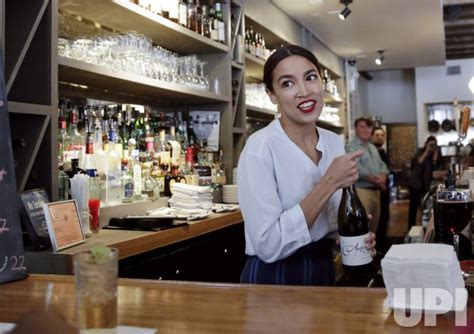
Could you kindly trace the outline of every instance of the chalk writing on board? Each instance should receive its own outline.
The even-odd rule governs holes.
[[[3,265],[0,268],[0,273],[6,269],[9,262],[11,265],[11,270],[14,271],[26,271],[26,267],[24,265],[24,261],[25,259],[23,255],[19,255],[21,256],[9,256],[11,257],[5,256],[5,257]]]
[[[2,218],[0,218],[0,236],[3,233],[5,233],[9,231],[11,230],[6,226],[7,221],[5,220],[7,219]]]
[[[0,172],[0,181],[3,181],[3,176],[6,175],[7,175],[7,171],[3,169],[1,169]]]
[[[8,263],[8,256],[5,256],[5,260],[3,265],[0,269],[0,272],[2,272],[6,267]]]

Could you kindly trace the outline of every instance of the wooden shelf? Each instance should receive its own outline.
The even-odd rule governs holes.
[[[246,107],[246,113],[247,117],[248,117],[261,120],[270,122],[274,119],[277,112],[272,110],[264,109],[248,105]]]
[[[246,105],[247,112],[248,111],[255,112],[263,114],[266,114],[274,116],[276,113],[276,111],[261,108],[249,105]]]
[[[131,95],[150,98],[158,101],[169,102],[169,100],[174,100],[179,102],[179,104],[198,104],[209,103],[230,102],[230,97],[194,89],[180,85],[159,81],[151,78],[127,73],[120,71],[115,71],[96,65],[68,58],[58,56],[58,77],[60,82],[72,83],[106,91],[122,92]]]
[[[271,50],[277,48],[282,45],[287,44],[289,43],[271,30],[265,27],[259,23],[248,16],[246,14],[245,19],[245,23],[246,27],[248,27],[252,26],[255,32],[262,33],[265,40],[266,47]]]
[[[244,65],[239,63],[235,61],[232,61],[232,67],[237,69],[244,70],[245,68],[245,66]]]
[[[263,70],[265,62],[264,60],[256,57],[250,54],[246,53],[245,55],[246,63],[245,68],[246,76],[248,76],[259,80],[263,80]]]
[[[153,42],[163,47],[182,54],[203,54],[220,52],[225,53],[229,52],[229,47],[202,36],[167,19],[159,15],[152,13],[141,7],[126,0],[69,0],[67,1],[59,1],[59,9],[79,16],[108,27],[124,32],[132,30],[145,35],[151,38]]]
[[[50,115],[56,110],[51,107],[52,106],[47,106],[34,104],[17,102],[9,101],[8,104],[8,111],[14,113],[24,114],[37,115],[43,115],[45,116]]]
[[[339,134],[343,133],[344,129],[344,127],[339,125],[336,125],[332,123],[325,121],[321,120],[317,120],[316,123],[316,125],[320,127],[334,132],[338,134]]]

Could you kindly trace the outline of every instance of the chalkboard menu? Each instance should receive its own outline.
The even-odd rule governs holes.
[[[15,170],[14,172],[10,129],[5,87],[5,76],[2,52],[0,51],[0,132],[1,136],[0,141],[0,242],[0,283],[21,279],[27,276],[25,264],[24,252],[21,233],[21,225],[19,205],[16,185]]]
[[[45,189],[33,189],[20,193],[20,206],[22,222],[36,250],[40,250],[48,248],[51,246],[50,238],[46,221],[43,209],[43,205],[49,202]]]

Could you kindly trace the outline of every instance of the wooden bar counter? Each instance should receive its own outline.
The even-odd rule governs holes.
[[[198,283],[126,279],[119,279],[118,302],[119,324],[158,329],[158,334],[177,333],[296,333],[441,333],[472,333],[473,327],[454,327],[454,312],[437,316],[437,327],[423,327],[423,322],[412,328],[403,328],[396,324],[392,311],[384,307],[383,302],[386,295],[385,289],[271,286],[251,285]],[[63,314],[71,324],[75,324],[74,276],[46,275],[30,275],[27,279],[0,285],[0,322],[17,322],[25,312],[48,309]],[[468,305],[468,325],[474,326],[473,303],[472,296]]]
[[[119,251],[119,259],[125,259],[140,254],[159,249],[163,247],[226,228],[234,225],[244,223],[240,210],[228,213],[212,214],[204,219],[188,222],[190,225],[178,227],[156,232],[142,231],[118,230],[113,230],[101,229],[99,233],[93,235],[82,244],[54,253],[50,250],[38,252],[26,252],[26,264],[30,271],[34,273],[55,274],[72,274],[72,255],[78,252],[90,249],[95,246],[105,246],[117,248]]]

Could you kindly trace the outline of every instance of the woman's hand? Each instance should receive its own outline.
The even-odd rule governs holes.
[[[364,241],[368,250],[369,250],[372,257],[375,257],[377,253],[376,248],[375,250],[376,242],[376,236],[373,232],[369,232],[369,235]]]
[[[365,153],[361,150],[357,150],[336,158],[335,158],[329,167],[324,177],[328,181],[334,185],[338,189],[352,185],[358,178],[358,174],[357,163],[358,159]]]

